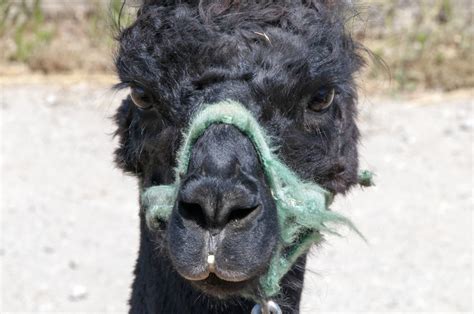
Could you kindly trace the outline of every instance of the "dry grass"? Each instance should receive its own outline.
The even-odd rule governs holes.
[[[474,86],[473,46],[474,31],[471,0],[368,0],[360,2],[358,9],[359,13],[352,28],[354,35],[387,64],[388,70],[374,62],[369,64],[368,70],[363,77],[366,85],[371,85],[375,82],[390,82],[390,89],[397,91],[409,91],[424,89],[452,90],[462,88],[470,88]],[[78,70],[89,73],[112,73],[111,63],[114,46],[113,37],[121,7],[122,0],[105,0],[75,1],[74,8],[53,0],[0,0],[0,52],[0,64],[6,65],[17,64],[24,65],[30,71],[45,73],[66,73]],[[127,5],[121,20],[122,26],[131,22],[135,8]]]
[[[474,86],[473,45],[474,37],[474,27],[472,21],[472,0],[427,0],[413,1],[395,0],[389,1],[371,0],[362,8],[366,21],[362,23],[364,27],[358,29],[357,35],[374,53],[382,58],[388,65],[392,80],[392,87],[397,90],[413,90],[419,88],[450,90],[461,88],[469,88]],[[383,77],[383,71],[376,67],[369,67],[368,80],[373,79],[377,80]]]
[[[0,0],[0,51],[4,51],[0,58],[0,64],[26,65],[29,70],[45,73],[61,73],[79,71],[90,73],[107,73],[112,71],[111,61],[113,56],[114,38],[118,25],[120,11],[122,6],[122,0],[102,0],[74,1],[72,5],[66,1],[44,0]],[[134,7],[127,7],[122,14],[120,21],[122,25],[130,23]]]

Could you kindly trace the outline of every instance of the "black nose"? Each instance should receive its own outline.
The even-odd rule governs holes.
[[[181,192],[178,207],[179,213],[184,219],[191,220],[206,229],[221,229],[231,222],[237,225],[241,225],[250,220],[258,211],[260,204],[257,192],[250,186],[246,186],[241,183],[222,181],[216,178],[203,177],[189,182]]]
[[[193,221],[205,229],[221,229],[230,223],[236,226],[242,226],[251,221],[258,213],[261,206],[261,200],[259,188],[264,180],[263,173],[257,154],[251,141],[235,127],[223,124],[216,124],[208,128],[195,144],[192,151],[188,172],[182,183],[178,199],[178,213],[186,220]]]

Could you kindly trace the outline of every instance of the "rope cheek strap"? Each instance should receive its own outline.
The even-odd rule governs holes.
[[[206,130],[210,125],[218,123],[230,124],[236,127],[251,140],[258,154],[274,198],[277,207],[281,238],[276,251],[273,256],[267,272],[261,279],[260,284],[261,296],[243,296],[253,299],[258,302],[278,294],[280,290],[280,280],[290,269],[298,257],[307,252],[312,245],[322,241],[323,233],[337,234],[328,224],[343,224],[362,236],[349,219],[328,209],[333,199],[333,195],[315,183],[303,181],[276,156],[271,148],[269,138],[249,111],[240,104],[232,101],[226,101],[207,106],[195,116],[184,136],[184,141],[178,153],[177,166],[175,174],[175,182],[171,185],[152,186],[142,192],[140,200],[145,213],[147,225],[152,229],[157,228],[159,221],[166,222],[171,214],[177,195],[180,184],[180,177],[186,173],[192,149],[195,142]],[[370,172],[363,172],[360,179],[362,184],[367,186],[372,184]]]

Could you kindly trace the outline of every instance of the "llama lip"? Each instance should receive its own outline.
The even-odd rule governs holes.
[[[207,269],[209,273],[209,275],[213,275],[217,277],[221,280],[227,282],[235,282],[233,283],[243,282],[249,279],[249,277],[240,273],[233,272],[220,269],[216,266],[215,260],[215,256],[213,255],[209,255],[207,261]]]
[[[249,279],[248,276],[236,275],[237,274],[218,272],[220,271],[214,271],[213,274],[217,277],[223,281],[228,282],[236,283],[243,282],[247,281]]]
[[[255,282],[251,280],[242,281],[238,282],[233,282],[221,279],[216,274],[212,273],[205,280],[197,281],[192,281],[193,285],[203,291],[212,295],[224,297],[224,296],[231,295],[239,294],[242,290],[247,290],[255,284]]]
[[[210,277],[215,277],[215,281],[218,279],[219,282],[232,283],[241,283],[251,279],[247,276],[241,275],[243,274],[226,271],[216,268],[215,260],[215,256],[212,254],[208,256],[206,268],[201,271],[202,272],[198,272],[191,274],[186,274],[180,273],[182,277],[190,281],[197,282],[201,282],[208,281]]]
[[[180,272],[180,275],[187,280],[192,281],[201,281],[205,280],[209,277],[210,273],[209,271],[204,271],[202,272],[190,275],[186,274],[184,274]]]
[[[206,260],[204,264],[191,272],[186,272],[178,271],[182,277],[189,281],[196,282],[203,282],[208,280],[210,276],[214,277],[218,279],[223,282],[230,283],[239,283],[247,281],[251,278],[250,277],[240,272],[226,270],[218,267],[216,263],[216,257],[213,253],[209,253]]]

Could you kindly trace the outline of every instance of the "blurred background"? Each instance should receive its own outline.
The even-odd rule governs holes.
[[[312,251],[305,283],[303,313],[330,312],[473,312],[472,279],[473,169],[474,5],[472,0],[366,0],[357,2],[353,18],[348,21],[348,30],[380,59],[367,57],[367,66],[357,79],[360,89],[361,166],[376,172],[377,187],[364,190],[356,189],[334,203],[334,208],[351,217],[369,241],[365,243],[349,232],[341,238],[329,238],[325,247]],[[137,190],[134,179],[123,175],[113,166],[112,153],[115,146],[111,117],[126,92],[115,93],[110,87],[117,82],[113,68],[116,30],[131,24],[137,8],[136,1],[128,1],[122,11],[122,0],[0,0],[0,167],[1,206],[0,281],[1,285],[0,312],[125,312],[138,245]]]

